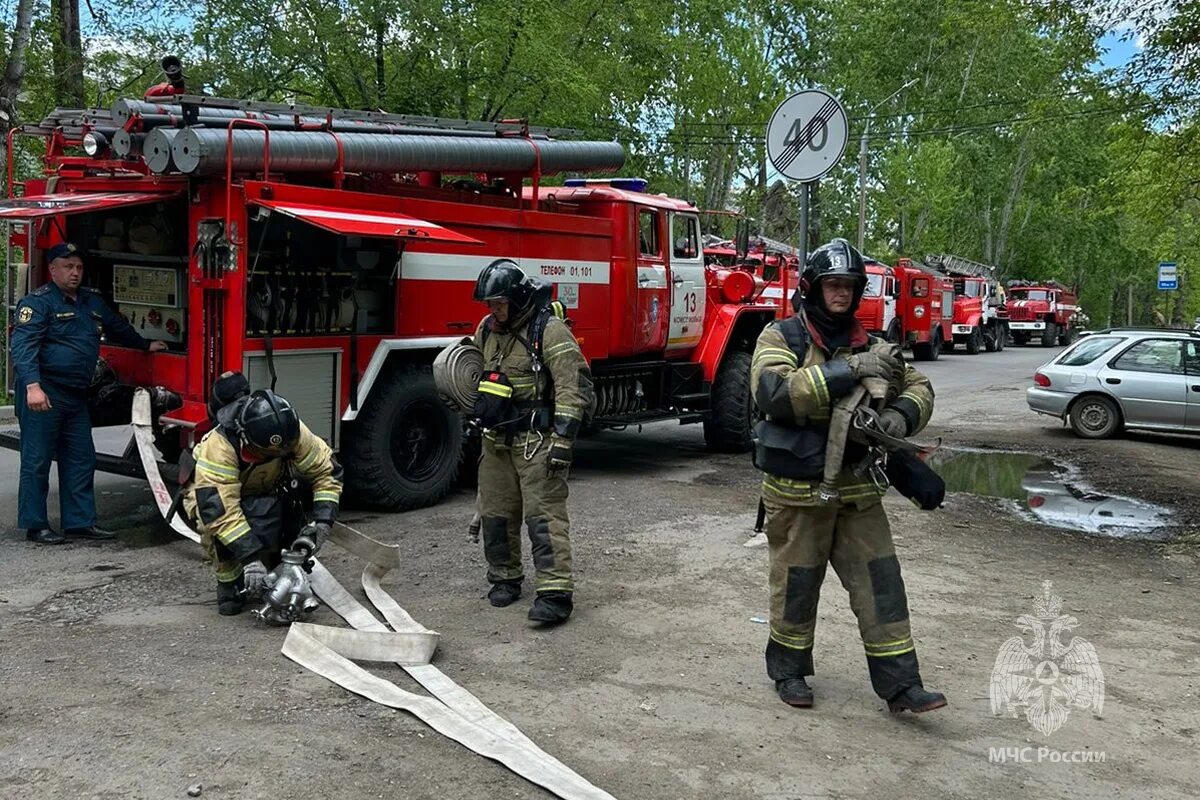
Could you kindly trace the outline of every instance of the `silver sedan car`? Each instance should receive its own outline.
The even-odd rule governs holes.
[[[1200,434],[1200,332],[1168,329],[1115,328],[1090,333],[1035,372],[1033,386],[1027,390],[1027,402],[1032,410],[1068,421],[1076,435],[1086,438],[1108,438],[1125,428]]]

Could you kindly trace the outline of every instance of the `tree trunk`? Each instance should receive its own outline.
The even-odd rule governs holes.
[[[4,133],[15,124],[17,116],[16,111],[17,97],[21,90],[26,69],[26,53],[30,41],[33,6],[33,0],[18,0],[16,19],[6,66],[0,86],[0,111],[4,115],[0,120],[0,128]]]
[[[385,64],[385,21],[381,18],[376,22],[375,31],[375,56],[376,106],[381,110],[385,110],[386,77]]]
[[[54,5],[57,27],[57,46],[54,51],[53,63],[56,80],[56,100],[59,106],[82,108],[86,105],[83,70],[84,64],[79,17],[79,0],[55,0]]]

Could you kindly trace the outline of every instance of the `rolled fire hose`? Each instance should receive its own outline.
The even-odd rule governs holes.
[[[852,423],[860,407],[874,408],[881,411],[887,399],[888,383],[878,378],[863,378],[851,393],[834,404],[827,438],[825,462],[822,480],[819,486],[819,499],[824,503],[834,503],[840,501],[840,493],[837,488],[837,479],[843,467],[846,446],[853,433],[862,429]],[[902,359],[900,348],[893,344],[879,344],[870,349],[875,352],[887,353],[898,359]]]
[[[459,411],[469,411],[474,408],[478,394],[478,386],[483,370],[483,354],[470,337],[464,337],[460,342],[447,346],[436,357],[432,366],[435,383],[445,402],[452,408]]]
[[[357,600],[315,559],[310,579],[315,590],[327,606],[349,623],[354,630],[299,622],[291,624],[281,650],[285,656],[346,689],[388,707],[409,711],[434,729],[479,754],[500,762],[517,774],[567,800],[616,800],[610,794],[595,786],[538,747],[522,733],[430,663],[439,635],[416,622],[380,585],[381,579],[400,562],[400,546],[380,543],[339,522],[329,539],[368,562],[362,576],[363,590],[387,623],[383,624]],[[167,518],[173,500],[160,474],[153,439],[149,392],[139,387],[133,401],[132,425],[139,456],[160,512]],[[434,696],[428,697],[412,693],[355,665],[354,660],[395,662]],[[171,513],[167,523],[181,535],[199,544],[200,538],[177,513]]]

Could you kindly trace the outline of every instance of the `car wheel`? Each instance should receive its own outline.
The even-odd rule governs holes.
[[[1120,412],[1115,402],[1107,397],[1092,394],[1079,400],[1070,408],[1069,417],[1071,428],[1080,438],[1101,439],[1110,437],[1119,430],[1121,423]]]

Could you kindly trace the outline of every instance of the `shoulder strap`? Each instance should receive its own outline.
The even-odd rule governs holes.
[[[794,315],[776,324],[785,339],[789,348],[796,354],[802,364],[807,351],[810,339],[807,329],[800,315]]]

